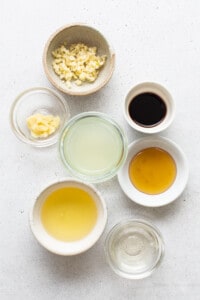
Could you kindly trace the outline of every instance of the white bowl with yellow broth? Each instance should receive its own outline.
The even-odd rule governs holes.
[[[107,211],[105,202],[99,193],[93,186],[84,183],[73,179],[68,179],[52,184],[42,191],[36,200],[30,214],[30,223],[32,231],[34,235],[40,244],[50,251],[56,254],[69,256],[81,253],[92,247],[101,235],[105,227],[107,219]]]
[[[178,198],[185,188],[188,178],[188,164],[185,155],[179,146],[170,140],[162,137],[152,136],[154,137],[147,137],[139,139],[130,144],[128,148],[128,155],[125,163],[118,174],[118,178],[121,188],[128,197],[135,202],[144,206],[157,207],[168,204]]]

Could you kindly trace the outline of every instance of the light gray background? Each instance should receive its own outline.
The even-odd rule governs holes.
[[[200,164],[200,6],[199,0],[185,1],[174,0],[162,1],[111,1],[106,0],[70,1],[34,0],[14,1],[0,0],[0,69],[1,73],[0,90],[0,242],[0,299],[71,299],[119,300],[134,299],[200,299],[200,203],[199,190],[200,176],[199,172]],[[70,258],[53,255],[41,247],[31,234],[28,221],[28,214],[37,194],[50,183],[68,175],[60,163],[56,147],[45,149],[35,149],[18,141],[12,133],[9,124],[9,110],[12,102],[22,90],[36,86],[51,87],[45,76],[41,61],[44,45],[50,34],[60,27],[71,22],[85,22],[99,29],[107,38],[116,51],[116,67],[112,78],[106,87],[94,95],[82,98],[65,96],[70,108],[72,116],[81,112],[94,110],[107,113],[117,120],[127,133],[130,142],[141,136],[130,128],[123,118],[122,107],[125,96],[132,86],[142,81],[155,81],[165,86],[171,93],[177,105],[176,117],[171,127],[161,135],[170,138],[182,147],[188,157],[190,169],[190,176],[187,188],[181,197],[174,203],[162,208],[144,208],[128,200],[121,190],[116,179],[97,185],[106,200],[108,208],[108,222],[105,232],[97,244],[84,254]],[[166,252],[162,265],[151,277],[138,281],[121,279],[111,271],[105,261],[103,246],[107,232],[117,222],[127,217],[139,217],[150,219],[162,232],[166,246]]]

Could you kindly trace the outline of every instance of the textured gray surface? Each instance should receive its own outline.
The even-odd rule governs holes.
[[[1,35],[0,62],[1,69],[0,100],[1,105],[0,132],[1,143],[0,150],[0,238],[0,299],[68,299],[72,300],[81,299],[120,299],[200,299],[200,241],[199,166],[200,140],[199,136],[200,90],[200,1],[188,1],[99,1],[50,1],[7,1],[2,0],[0,4]],[[155,81],[164,85],[171,93],[177,105],[176,117],[171,127],[161,135],[171,138],[180,145],[188,157],[190,168],[190,176],[187,188],[181,197],[174,203],[165,207],[153,209],[140,207],[126,198],[115,179],[97,186],[105,198],[108,208],[108,222],[105,232],[97,244],[85,254],[70,258],[56,256],[48,252],[37,244],[30,231],[28,221],[29,211],[37,194],[49,183],[67,175],[58,158],[56,147],[41,150],[32,148],[19,142],[11,132],[8,118],[10,106],[16,95],[26,88],[37,86],[50,86],[44,74],[41,61],[44,44],[51,33],[60,26],[72,22],[86,22],[100,30],[108,39],[116,51],[116,67],[113,77],[107,86],[98,93],[88,97],[80,98],[66,96],[72,115],[80,112],[94,110],[108,113],[118,121],[127,133],[130,142],[141,135],[135,132],[125,123],[122,112],[122,105],[125,95],[132,86],[143,81]],[[162,232],[167,247],[162,266],[148,279],[137,281],[124,280],[114,275],[105,262],[103,247],[106,234],[113,225],[126,217],[141,217],[151,220]]]

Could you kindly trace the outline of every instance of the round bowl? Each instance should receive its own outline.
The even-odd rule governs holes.
[[[12,105],[10,112],[10,121],[11,127],[14,133],[18,139],[24,142],[33,146],[39,147],[43,147],[52,145],[56,143],[58,139],[61,130],[65,122],[69,119],[70,115],[68,106],[66,100],[60,95],[56,91],[46,88],[40,87],[36,87],[27,90],[18,95],[16,99]],[[58,129],[52,134],[47,137],[43,138],[36,138],[32,136],[30,130],[28,129],[26,121],[28,117],[37,113],[45,115],[49,115],[58,116],[60,119],[60,124]]]
[[[161,235],[157,228],[151,224],[143,220],[135,220],[132,219],[128,220],[124,220],[114,226],[110,231],[107,236],[105,243],[105,253],[107,261],[113,271],[118,275],[125,278],[130,279],[141,279],[146,277],[152,274],[157,268],[159,266],[164,254],[164,243]]]
[[[136,130],[143,133],[150,134],[154,134],[162,131],[168,128],[171,124],[174,118],[175,114],[175,104],[172,97],[168,91],[161,85],[157,83],[151,82],[145,82],[135,86],[130,90],[125,99],[124,108],[124,115],[126,120],[131,127]],[[130,104],[136,96],[143,94],[144,93],[149,93],[157,95],[162,101],[164,104],[166,108],[166,113],[163,119],[159,120],[161,121],[153,125],[149,126],[145,126],[137,122],[131,118],[129,111],[129,106]]]
[[[125,194],[133,201],[141,205],[151,207],[156,207],[163,206],[172,202],[180,196],[184,189],[187,183],[189,173],[187,160],[183,152],[180,147],[170,140],[166,138],[158,137],[147,137],[139,139],[130,144],[128,148],[128,153],[127,158],[125,163],[121,169],[118,174],[118,180],[121,187]],[[174,161],[176,166],[176,175],[175,179],[169,188],[165,191],[161,193],[157,194],[150,194],[144,193],[138,190],[133,184],[130,179],[129,174],[129,166],[132,158],[142,150],[152,147],[160,148],[164,150],[170,154]]]
[[[43,58],[43,64],[46,75],[49,81],[58,89],[63,92],[67,94],[81,96],[90,94],[95,92],[102,88],[109,80],[111,77],[114,69],[115,61],[115,55],[108,42],[104,36],[97,30],[87,25],[81,24],[71,24],[63,27],[59,29],[54,33],[50,37],[47,42],[44,49]],[[52,65],[53,59],[52,52],[65,43],[67,47],[72,44],[83,43],[88,46],[97,47],[97,55],[106,55],[107,58],[104,66],[101,68],[97,78],[94,82],[90,83],[85,83],[80,86],[77,85],[72,82],[72,86],[70,87],[62,80],[56,74],[53,69]]]
[[[35,202],[30,213],[30,223],[31,229],[35,237],[40,244],[49,251],[59,255],[68,256],[75,255],[83,252],[87,250],[93,246],[97,241],[100,237],[105,227],[107,219],[107,212],[106,205],[104,200],[97,190],[92,186],[76,180],[72,179],[67,179],[62,181],[57,182],[50,185],[41,192],[35,201]],[[96,205],[97,209],[97,219],[96,223],[91,231],[86,236],[79,240],[73,241],[68,242],[59,240],[55,238],[47,232],[41,220],[41,212],[42,206],[47,197],[53,192],[61,188],[65,188],[68,187],[72,187],[79,188],[91,195]]]
[[[70,120],[64,127],[59,140],[59,149],[61,158],[64,165],[72,175],[85,181],[94,182],[102,182],[114,177],[124,162],[127,154],[127,140],[122,130],[117,123],[108,116],[104,114],[95,112],[88,112],[86,113],[81,113]]]

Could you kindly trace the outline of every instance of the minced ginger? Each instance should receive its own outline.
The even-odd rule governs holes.
[[[54,117],[53,115],[43,115],[38,113],[38,114],[31,115],[31,116],[27,118],[26,123],[27,121],[27,127],[28,127],[30,131],[32,136],[35,138],[42,138],[47,137],[55,132],[58,127],[59,127],[60,123],[60,119],[58,116]]]
[[[83,82],[94,82],[97,78],[101,67],[105,64],[106,60],[106,55],[100,56],[97,55],[97,47],[89,47],[82,43],[72,44],[68,50],[64,44],[52,52],[54,59],[52,65],[55,72],[60,78],[62,80],[66,82],[68,87],[71,86],[70,82],[74,80],[76,85],[82,85]]]

